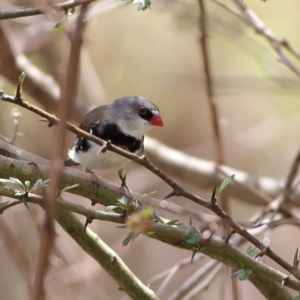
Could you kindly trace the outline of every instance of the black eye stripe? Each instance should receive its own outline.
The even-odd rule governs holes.
[[[138,113],[142,119],[149,121],[150,121],[153,116],[153,113],[148,109],[143,106],[140,106],[138,109]]]

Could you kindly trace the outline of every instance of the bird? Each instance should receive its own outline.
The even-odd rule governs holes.
[[[144,136],[153,126],[164,126],[160,112],[157,106],[145,97],[137,96],[126,96],[114,100],[111,104],[99,106],[90,111],[83,119],[79,128],[103,140],[108,141],[115,145],[132,153],[136,153],[141,149]],[[126,177],[125,166],[130,160],[112,151],[101,151],[101,146],[77,134],[73,148],[68,151],[69,159],[78,164],[81,164],[87,172],[94,174],[91,170],[111,171],[116,170],[122,182],[121,186],[129,189],[126,184]]]
[[[112,104],[99,106],[90,111],[83,119],[79,128],[103,140],[108,141],[115,145],[132,153],[136,153],[140,149],[143,137],[153,126],[164,126],[160,112],[157,106],[144,97],[136,96],[126,96],[115,100]],[[105,171],[115,170],[120,171],[130,160],[111,151],[103,153],[99,152],[101,146],[78,135],[75,140],[75,145],[68,153],[69,158],[75,162],[81,164],[84,168],[89,170],[94,169]]]

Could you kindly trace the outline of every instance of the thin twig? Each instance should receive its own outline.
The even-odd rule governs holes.
[[[209,247],[210,251],[204,253],[213,258],[216,258],[222,262],[238,268],[240,267],[240,262],[242,261],[254,271],[255,270],[255,276],[253,276],[253,282],[256,276],[263,278],[268,278],[269,286],[275,280],[280,283],[286,276],[282,273],[254,260],[236,247],[224,243],[223,240],[216,236],[215,236],[208,240],[203,242],[203,246]],[[187,244],[186,241],[189,237],[189,233],[192,227],[186,226],[169,226],[158,222],[153,224],[153,231],[156,234],[148,236],[172,245],[176,245],[178,247],[186,249],[190,249],[191,245]],[[7,159],[8,166],[15,165],[14,170],[18,173],[13,173],[16,178],[23,178],[24,168],[22,168],[25,162],[19,161],[20,166],[18,166],[18,161],[14,159]],[[20,199],[20,196],[16,196],[15,191],[7,189],[0,186],[1,194],[7,197]],[[41,196],[33,195],[28,197],[28,201],[31,202],[37,203],[43,206],[43,199]],[[299,290],[299,281],[291,277],[286,285],[294,289]],[[249,231],[249,233],[255,235],[259,234],[264,227],[255,229]],[[236,236],[231,242],[231,244],[236,244],[236,242],[242,240],[241,236]],[[72,231],[67,228],[68,235],[73,233],[75,234],[80,233],[71,226]],[[93,188],[90,188],[89,195],[93,195],[94,193]],[[262,288],[261,283],[257,282],[256,283],[257,288]],[[85,243],[78,236],[80,245]],[[80,231],[84,227],[81,224]],[[42,176],[37,175],[39,179]],[[91,251],[90,247],[87,252]],[[81,185],[85,185],[82,181]],[[88,176],[85,177],[88,181]],[[177,243],[179,239],[181,242]],[[28,179],[28,176],[24,177]]]
[[[157,291],[157,295],[161,295],[162,293],[165,289],[168,284],[178,271],[185,266],[189,264],[190,264],[190,257],[187,258],[183,260],[178,263],[173,267],[171,269],[168,273],[168,274]],[[204,258],[204,256],[200,254],[201,255],[195,255],[193,259],[193,263],[197,262],[196,261]]]
[[[181,299],[190,291],[209,273],[218,265],[223,266],[216,260],[211,260],[208,262],[186,280],[184,281],[178,289],[176,289],[168,299],[169,300],[177,300]]]
[[[218,273],[220,273],[221,270],[223,266],[220,264],[218,265],[215,266],[215,267],[208,275],[205,279],[204,281],[203,281],[196,287],[187,294],[182,300],[188,300],[195,299],[194,297],[199,294],[199,292],[207,288],[216,277]]]
[[[59,189],[63,167],[63,161],[65,138],[66,133],[64,125],[68,118],[71,105],[77,89],[77,80],[79,67],[80,53],[82,41],[82,33],[85,26],[84,17],[88,7],[88,1],[86,1],[81,7],[81,9],[73,35],[71,39],[71,49],[67,72],[66,73],[66,81],[63,88],[60,105],[58,111],[58,115],[61,121],[55,129],[55,139],[53,147],[53,164],[50,170],[49,176],[50,180],[49,187],[47,191],[45,202],[45,218],[41,233],[39,248],[32,277],[30,289],[30,299],[37,300],[41,298],[44,276],[49,264],[49,257],[54,243],[55,233],[53,220],[55,212],[57,193]]]
[[[272,47],[278,55],[281,63],[282,63],[292,71],[296,76],[300,77],[300,69],[296,67],[296,66],[288,57],[284,52],[283,49],[284,48],[292,54],[298,59],[300,59],[300,53],[293,48],[289,42],[284,39],[280,39],[276,37],[274,33],[268,28],[266,26],[262,21],[253,11],[249,9],[243,1],[237,0],[232,0],[239,8],[243,14],[242,15],[236,12],[227,5],[219,0],[211,0],[215,3],[226,9],[229,12],[236,16],[246,24],[254,29],[256,33],[258,33],[265,37],[268,40]]]
[[[200,9],[200,18],[199,22],[201,33],[199,40],[200,40],[201,51],[204,65],[204,69],[206,82],[206,91],[209,105],[210,109],[210,116],[212,123],[213,131],[213,135],[215,143],[216,153],[216,164],[223,164],[224,161],[222,147],[220,130],[219,126],[219,122],[218,113],[215,101],[215,97],[213,89],[213,83],[209,59],[209,54],[207,42],[207,19],[205,7],[204,0],[198,0],[199,5]]]
[[[298,171],[300,163],[300,150],[299,150],[295,158],[289,171],[289,173],[287,177],[283,194],[283,201],[281,204],[285,202],[289,201],[292,193],[292,185]]]
[[[5,11],[0,12],[0,20],[10,19],[14,19],[23,17],[27,17],[37,15],[43,14],[43,7],[39,8],[37,7],[33,7],[35,8],[24,8],[16,9]],[[70,9],[84,4],[88,4],[97,1],[95,0],[76,0],[72,1],[67,1],[63,3],[55,5],[54,7],[62,11],[66,11]]]
[[[210,210],[224,220],[222,221],[234,229],[237,233],[241,235],[260,249],[264,249],[265,245],[253,236],[243,227],[239,225],[230,217],[218,206],[212,204],[201,197],[183,188],[176,182],[148,160],[146,156],[140,156],[129,152],[112,144],[108,146],[108,150],[112,151],[134,161],[143,166],[155,174],[174,189],[180,193],[180,195]],[[270,249],[268,256],[297,278],[300,280],[300,271],[295,269]],[[48,119],[50,123],[57,124],[59,123],[59,119],[52,115],[24,101],[17,104],[34,112],[43,117]],[[85,138],[92,141],[101,146],[106,142],[80,129],[74,125],[66,122],[66,126],[68,130]],[[5,94],[2,100],[15,103],[14,98]]]
[[[150,285],[160,280],[165,277],[166,277],[159,288],[156,293],[158,297],[162,292],[163,292],[170,281],[176,274],[179,270],[186,266],[191,264],[191,260],[190,257],[187,257],[178,262],[172,267],[158,274],[157,274],[150,279],[148,280],[147,284],[150,288]],[[202,253],[198,253],[194,256],[193,261],[193,263],[204,258],[205,257]],[[120,300],[128,300],[130,299],[127,295]]]
[[[0,22],[0,43],[1,47],[0,56],[0,71],[3,76],[13,84],[21,73],[26,69],[26,85],[23,86],[23,92],[38,100],[39,104],[43,106],[46,110],[51,112],[56,111],[61,95],[60,89],[54,78],[45,73],[34,65],[24,54],[19,52],[18,49],[17,38],[10,29],[8,22]],[[84,114],[88,113],[89,108],[79,101],[71,108],[71,118],[75,120],[82,118]]]
[[[206,92],[209,106],[210,110],[210,117],[213,129],[213,138],[215,142],[216,159],[215,160],[217,166],[218,166],[224,163],[224,156],[222,147],[222,143],[220,130],[218,112],[214,92],[212,74],[210,63],[209,53],[207,39],[208,36],[207,31],[207,15],[205,5],[205,0],[198,0],[199,8],[200,9],[199,24],[201,34],[200,37],[200,43],[202,58],[203,62],[206,81]],[[229,209],[229,200],[227,196],[223,194],[221,194],[218,200],[220,207],[226,212],[230,214]],[[233,285],[223,284],[223,290],[229,288],[233,289]],[[229,280],[225,274],[225,273],[229,273],[228,267],[225,266],[224,280]],[[211,203],[214,205],[216,203],[216,199],[212,199]],[[224,299],[228,299],[227,294],[228,293],[224,293]],[[222,230],[224,235],[226,230],[223,226]]]
[[[65,125],[68,130],[76,134],[94,142],[100,146],[107,145],[107,149],[123,156],[140,164],[144,166],[155,174],[159,177],[169,185],[179,194],[177,195],[182,195],[183,188],[163,172],[157,167],[151,163],[145,155],[141,156],[127,151],[123,149],[112,144],[108,144],[106,141],[102,140],[91,134],[68,122],[66,122]],[[59,124],[60,122],[59,118],[55,117],[54,115],[50,114],[43,110],[25,101],[18,103],[15,102],[14,97],[7,95],[5,95],[2,100],[8,102],[20,105],[20,106],[29,110],[48,120],[49,124],[54,125]],[[191,200],[207,208],[210,208],[210,203],[204,199],[192,193],[188,193]]]

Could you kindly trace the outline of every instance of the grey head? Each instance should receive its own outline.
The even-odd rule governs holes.
[[[136,96],[127,96],[115,100],[111,105],[109,112],[109,116],[108,120],[115,123],[121,129],[124,134],[132,136],[138,139],[141,139],[143,135],[147,133],[153,126],[163,126],[163,124],[158,107],[153,103],[144,97]]]

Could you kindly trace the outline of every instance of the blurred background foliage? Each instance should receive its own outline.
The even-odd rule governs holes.
[[[83,101],[89,107],[110,103],[113,99],[126,95],[143,95],[158,104],[166,127],[152,130],[150,135],[168,145],[200,158],[214,160],[215,152],[205,90],[205,82],[199,42],[199,12],[197,0],[153,1],[150,10],[137,12],[137,5],[127,5],[123,2],[115,2],[90,16],[85,38],[80,82],[78,86],[78,101]],[[299,79],[279,61],[278,57],[266,40],[222,8],[207,0],[208,42],[213,81],[220,121],[226,164],[256,176],[268,176],[284,179],[292,160],[299,148],[300,92]],[[52,269],[46,279],[48,299],[121,299],[123,295],[113,280],[60,229]],[[7,21],[19,51],[27,55],[30,60],[59,83],[66,67],[69,48],[66,31],[60,34],[55,33],[55,22],[42,16]],[[156,274],[172,266],[179,260],[192,254],[141,236],[132,244],[125,248],[121,246],[126,232],[112,224],[94,221],[90,227],[121,256],[136,275],[144,282]],[[299,29],[300,25],[300,6],[298,0],[283,1],[275,0],[266,1],[246,1],[250,7],[278,37],[287,39],[296,49],[300,49]],[[45,158],[50,157],[53,130],[38,121],[39,117],[21,109],[20,131],[24,134],[14,143],[19,147]],[[7,211],[4,216],[11,230],[20,242],[30,262],[36,250],[37,226],[42,215],[32,204],[30,213],[22,206]],[[0,272],[0,299],[23,299],[27,291],[27,283],[5,251],[5,245],[1,243],[0,269],[6,272]],[[133,190],[141,192],[155,191],[158,198],[170,191],[158,178],[131,162],[129,167],[128,184]],[[284,258],[291,261],[297,242],[288,238],[299,231],[289,225],[273,231],[271,246]],[[0,134],[9,137],[13,134],[13,124],[9,114],[13,106],[7,103],[0,103]],[[234,201],[232,205],[232,215],[238,221],[251,216],[258,208]],[[196,263],[182,271],[162,297],[162,299],[181,284],[200,264]],[[222,299],[219,288],[222,276],[218,276],[203,294],[202,299]],[[243,299],[264,299],[249,282],[243,282]],[[17,81],[13,83],[0,76],[0,88],[13,95]],[[28,1],[2,1],[0,9],[4,10],[17,5],[33,5]],[[188,183],[182,184],[207,199],[210,193]],[[196,207],[179,197],[172,201],[192,209]],[[88,205],[90,201],[66,195],[67,199]],[[104,174],[106,178],[119,184],[115,174]],[[74,136],[68,133],[67,146],[72,147]],[[33,99],[24,94],[26,100],[38,105],[38,99]],[[162,211],[163,216],[172,219],[176,218]],[[72,24],[64,21],[66,28]],[[224,2],[232,6],[232,0]],[[188,222],[184,216],[181,221]]]

